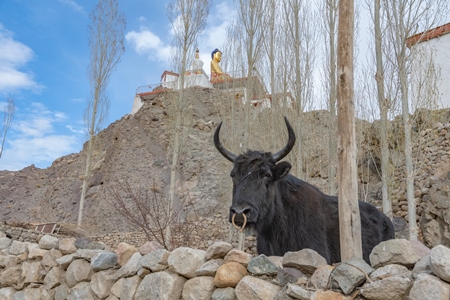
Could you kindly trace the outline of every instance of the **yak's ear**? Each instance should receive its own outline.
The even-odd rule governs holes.
[[[280,162],[278,165],[277,163],[274,174],[275,180],[278,180],[282,178],[289,173],[290,170],[292,166],[291,165],[289,162]]]

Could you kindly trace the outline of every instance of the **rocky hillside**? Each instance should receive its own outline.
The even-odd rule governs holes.
[[[297,117],[293,111],[282,111],[272,114],[267,110],[252,109],[248,129],[244,124],[246,118],[237,101],[228,94],[216,89],[191,88],[185,91],[182,123],[180,159],[176,192],[178,203],[189,203],[190,210],[182,212],[183,219],[195,220],[202,216],[226,215],[230,199],[231,181],[228,176],[231,166],[215,149],[212,140],[213,130],[221,120],[225,122],[221,138],[226,146],[235,152],[246,150],[242,145],[247,144],[249,148],[275,152],[286,140],[281,115],[287,115],[291,121]],[[96,235],[118,231],[134,230],[113,207],[114,192],[119,192],[127,203],[131,196],[125,192],[127,185],[137,194],[147,191],[154,197],[165,199],[169,194],[172,131],[174,111],[173,105],[179,99],[176,92],[165,92],[152,99],[146,99],[137,113],[126,115],[100,132],[96,140],[92,168],[92,176],[89,180],[84,216],[84,229],[90,234]],[[11,223],[51,222],[76,223],[86,158],[86,145],[82,151],[59,158],[47,169],[40,169],[30,166],[16,172],[0,171],[0,221]],[[435,111],[420,111],[414,115],[413,133],[415,165],[415,193],[419,223],[424,234],[425,242],[430,246],[449,243],[450,208],[447,203],[450,180],[450,110]],[[292,172],[328,192],[328,136],[332,131],[328,126],[328,111],[312,111],[304,114],[294,127],[301,141],[287,158],[294,165]],[[381,188],[378,170],[380,160],[378,130],[379,123],[357,120],[359,177],[361,199],[371,202],[380,207]],[[390,151],[391,155],[390,183],[391,197],[396,216],[395,222],[399,232],[407,227],[407,210],[405,194],[401,117],[391,121]],[[246,143],[245,129],[255,138]],[[297,158],[299,146],[304,154],[302,158]],[[279,127],[274,128],[273,121],[280,119]]]
[[[145,101],[143,107],[134,115],[126,115],[100,132],[96,140],[93,158],[92,177],[89,181],[84,214],[84,229],[92,233],[101,233],[129,229],[111,205],[111,190],[120,190],[126,181],[135,189],[151,186],[158,194],[169,195],[171,147],[170,142],[170,102],[177,94],[163,93],[157,98],[150,101]],[[16,172],[0,171],[0,221],[15,222],[53,222],[76,223],[86,158],[87,143],[82,151],[59,158],[48,169],[39,169],[33,165]],[[184,121],[186,138],[182,141],[179,176],[178,195],[187,196],[194,203],[199,214],[221,206],[227,198],[224,194],[228,185],[223,183],[228,176],[221,169],[227,163],[214,148],[212,141],[212,129],[222,118],[222,112],[219,107],[222,94],[215,90],[200,90],[195,88],[187,91],[185,95],[188,105],[186,111],[190,118]]]

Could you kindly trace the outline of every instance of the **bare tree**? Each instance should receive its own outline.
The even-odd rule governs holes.
[[[90,175],[90,170],[94,146],[94,138],[101,128],[108,115],[110,103],[106,91],[111,75],[120,61],[125,50],[124,43],[124,31],[126,27],[126,22],[125,15],[119,11],[117,0],[100,0],[90,15],[89,34],[90,62],[88,68],[88,75],[90,83],[90,94],[85,112],[85,122],[87,126],[89,134],[89,138],[86,163],[80,200],[78,219],[77,225],[82,226],[83,210],[87,189],[87,185]]]
[[[259,9],[259,8],[263,7],[263,0],[238,0],[236,9],[237,11],[237,19],[235,24],[238,33],[238,37],[245,56],[246,69],[247,73],[246,76],[247,80],[246,89],[246,94],[245,98],[247,101],[245,109],[244,136],[243,147],[248,148],[248,143],[250,119],[251,95],[253,91],[253,76],[262,57],[263,43],[263,31],[264,27],[263,22],[263,15]]]
[[[293,91],[295,102],[295,108],[296,130],[298,137],[296,156],[294,160],[295,173],[301,178],[305,176],[306,165],[305,160],[307,149],[304,142],[303,137],[306,130],[305,125],[304,114],[305,110],[311,109],[313,102],[314,78],[314,68],[316,57],[315,53],[318,41],[316,31],[318,24],[316,12],[313,4],[309,1],[295,0],[286,0],[282,2],[283,15],[285,19],[283,26],[284,41],[279,44],[287,50],[281,53],[285,56],[284,60],[288,64],[285,71],[289,89]]]
[[[338,124],[339,138],[338,142],[339,166],[339,217],[341,260],[344,261],[353,257],[362,258],[361,226],[358,199],[357,173],[356,158],[356,140],[354,108],[353,49],[354,27],[354,0],[339,0],[339,7],[338,38],[338,50],[337,54],[338,64]]]
[[[209,0],[174,0],[167,6],[167,14],[172,25],[175,35],[174,40],[176,53],[173,59],[177,62],[177,68],[179,71],[179,88],[178,99],[175,100],[174,130],[172,148],[171,171],[168,211],[170,220],[176,196],[175,193],[181,145],[182,121],[184,103],[183,103],[185,79],[186,68],[189,52],[193,53],[195,44],[199,36],[202,32],[206,25],[206,20],[209,14],[210,4]],[[166,232],[168,241],[171,240],[170,226],[168,226]]]
[[[1,158],[3,151],[7,133],[10,127],[13,120],[16,109],[15,103],[15,99],[13,96],[9,95],[7,98],[7,102],[3,110],[4,112],[3,125],[0,131],[0,136],[2,140],[0,150],[0,158]]]
[[[264,3],[264,19],[268,29],[263,32],[264,35],[263,42],[265,50],[269,64],[270,82],[270,92],[272,95],[272,100],[271,107],[274,108],[278,105],[276,100],[275,75],[276,70],[275,66],[276,54],[276,37],[277,13],[277,6],[275,0],[266,0]]]
[[[381,168],[382,194],[382,202],[383,212],[391,219],[393,218],[392,205],[389,196],[388,184],[387,180],[389,159],[389,153],[387,136],[388,130],[388,116],[389,104],[385,94],[385,88],[384,83],[385,79],[384,74],[384,70],[382,46],[381,9],[381,0],[375,0],[373,19],[375,32],[375,47],[376,69],[376,76],[375,76],[377,87],[377,96],[380,113],[380,133],[381,155]]]
[[[386,20],[390,30],[387,31],[389,42],[394,52],[394,56],[390,58],[393,65],[395,65],[395,71],[398,79],[402,108],[402,115],[404,131],[404,145],[406,177],[406,196],[408,203],[408,218],[410,239],[416,240],[418,235],[416,220],[416,205],[414,197],[414,171],[412,153],[410,106],[411,101],[409,91],[411,66],[412,59],[411,54],[407,47],[407,38],[415,34],[421,30],[425,32],[433,27],[438,25],[442,18],[448,14],[449,7],[447,1],[443,0],[383,0],[383,4],[386,14]]]
[[[328,153],[328,173],[329,193],[335,195],[337,191],[336,181],[337,161],[337,135],[336,126],[337,122],[336,107],[337,96],[336,53],[336,40],[338,13],[338,0],[326,0],[322,9],[323,15],[325,19],[323,23],[326,41],[327,39],[326,60],[327,63],[324,82],[327,84],[326,89],[328,92],[328,105],[330,113],[329,124]]]
[[[172,250],[180,246],[191,246],[192,234],[194,230],[198,231],[203,228],[202,222],[186,222],[182,224],[176,224],[180,215],[188,213],[193,214],[197,214],[193,204],[189,200],[189,195],[183,198],[179,206],[175,209],[169,212],[165,205],[164,196],[154,184],[148,184],[136,186],[127,181],[117,181],[107,189],[110,195],[109,201],[115,209],[129,224],[142,230],[149,240],[155,240],[168,250]],[[177,229],[177,236],[167,236],[166,232],[168,227]],[[210,215],[218,208],[211,208]]]

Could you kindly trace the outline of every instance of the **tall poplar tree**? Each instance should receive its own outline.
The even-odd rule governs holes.
[[[183,103],[184,95],[185,76],[188,58],[188,53],[194,53],[193,49],[198,38],[206,26],[206,21],[209,14],[210,4],[209,0],[173,0],[168,6],[167,14],[171,23],[175,35],[174,39],[175,51],[174,59],[176,67],[179,72],[179,84],[178,97],[173,104],[175,114],[174,117],[174,131],[172,145],[171,171],[168,209],[170,221],[172,218],[172,212],[176,196],[175,194],[178,170],[182,136],[182,122],[184,102]],[[166,230],[166,239],[169,243],[171,239],[170,225]]]
[[[100,0],[94,8],[89,17],[90,23],[88,27],[89,33],[89,39],[90,59],[88,67],[88,76],[90,84],[90,94],[88,98],[85,113],[85,123],[88,129],[89,137],[86,162],[81,195],[80,200],[77,226],[82,226],[83,211],[87,188],[87,184],[91,175],[90,171],[95,139],[95,135],[100,131],[108,115],[110,105],[107,93],[107,88],[111,76],[125,51],[124,42],[124,33],[126,26],[126,19],[124,14],[119,11],[117,0]]]

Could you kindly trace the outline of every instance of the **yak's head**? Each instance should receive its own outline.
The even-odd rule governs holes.
[[[286,162],[276,163],[287,155],[292,149],[295,143],[295,135],[291,126],[285,116],[285,121],[288,131],[289,139],[285,147],[275,154],[264,152],[250,150],[245,153],[238,156],[225,149],[221,143],[219,138],[219,134],[222,123],[221,122],[217,128],[214,135],[214,143],[218,151],[226,158],[234,164],[234,166],[230,174],[233,181],[233,194],[229,217],[230,221],[237,227],[242,229],[247,226],[255,226],[261,218],[266,217],[271,211],[271,207],[275,199],[275,182],[285,176],[289,171],[291,167],[290,163]]]

